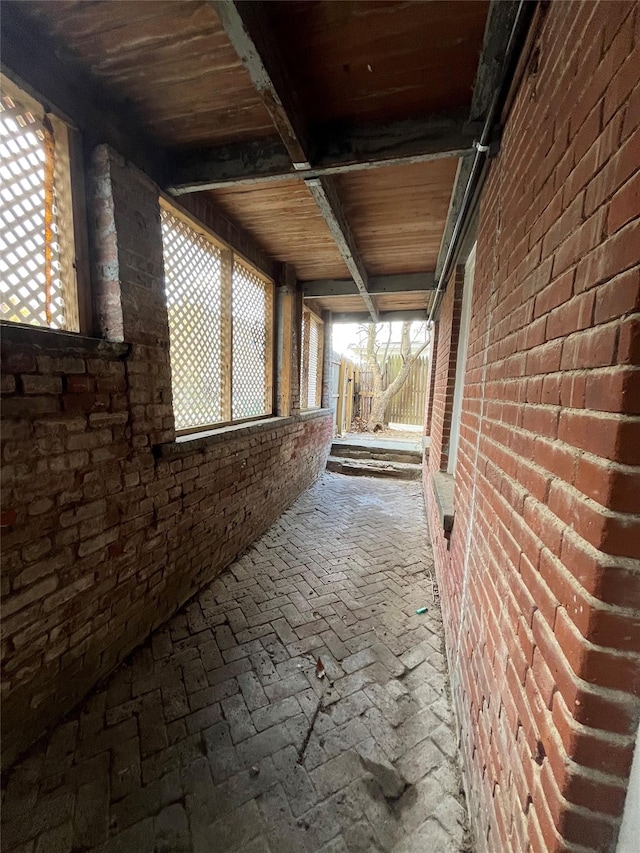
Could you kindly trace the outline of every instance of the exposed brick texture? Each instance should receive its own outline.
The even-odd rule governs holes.
[[[462,292],[464,277],[464,268],[458,267],[452,275],[445,293],[437,335],[437,347],[434,351],[431,387],[429,398],[429,406],[431,410],[430,445],[430,457],[440,470],[447,471],[456,367],[456,358],[458,345],[462,303]]]
[[[639,312],[638,222],[640,11],[633,2],[551,3],[542,18],[529,65],[507,120],[500,155],[492,162],[481,206],[466,379],[455,486],[455,517],[449,552],[440,528],[428,471],[425,488],[444,615],[447,646],[472,821],[479,851],[549,853],[557,851],[614,851],[640,711],[640,485]],[[442,469],[451,407],[451,375],[458,296],[451,281],[442,305],[431,431],[430,470]]]
[[[75,704],[107,672],[258,537],[324,468],[332,431],[331,417],[322,411],[314,417],[270,419],[190,443],[175,442],[157,188],[105,147],[95,153],[93,225],[94,267],[99,322],[108,342],[5,324],[2,336],[2,436],[3,642],[2,721],[3,763],[7,763]]]
[[[456,853],[468,852],[466,808],[460,794],[460,777],[431,554],[419,485],[324,473],[230,569],[205,587],[6,774],[3,791],[2,853],[267,853],[354,853],[358,851],[425,851]],[[316,677],[316,658],[322,660],[326,677]]]

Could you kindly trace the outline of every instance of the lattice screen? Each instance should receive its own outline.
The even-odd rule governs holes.
[[[306,409],[320,407],[321,403],[322,371],[322,349],[323,343],[321,322],[309,311],[305,311],[303,326],[302,371],[301,394],[301,408]]]
[[[271,385],[272,341],[271,337],[272,317],[272,286],[254,274],[248,267],[237,260],[234,262],[232,286],[233,322],[233,335],[232,408],[234,420],[264,415],[272,412]]]
[[[309,329],[309,352],[308,381],[307,385],[308,391],[308,407],[312,408],[319,405],[319,401],[317,401],[317,384],[318,369],[320,361],[318,349],[319,343],[318,324],[312,317]]]
[[[221,367],[223,352],[229,352],[222,339],[221,314],[221,281],[222,253],[219,248],[164,208],[161,215],[164,250],[165,278],[170,330],[172,382],[175,420],[177,430],[219,423],[223,420]]]
[[[61,329],[74,326],[66,315],[63,283],[61,275],[60,224],[54,184],[49,205],[52,217],[50,246],[50,293],[47,301],[45,250],[45,166],[53,176],[54,165],[51,132],[49,149],[45,143],[46,132],[43,122],[6,94],[0,100],[0,317],[6,320]]]

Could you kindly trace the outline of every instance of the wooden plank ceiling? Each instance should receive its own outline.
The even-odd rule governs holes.
[[[129,102],[138,110],[143,122],[162,144],[176,146],[225,142],[259,138],[273,134],[273,125],[243,66],[224,32],[212,4],[198,0],[108,0],[99,3],[84,0],[33,0],[21,4],[22,9],[43,24],[47,30],[72,49],[78,64],[88,69],[121,100]]]
[[[487,14],[488,3],[464,0],[436,0],[432,2],[369,2],[365,0],[291,0],[274,0],[266,6],[282,54],[296,84],[303,110],[312,124],[337,121],[386,121],[409,118],[469,105]]]
[[[413,119],[470,106],[489,4],[487,0],[399,1],[273,0],[262,5],[269,33],[297,99],[309,133],[331,138],[332,128]],[[278,137],[270,113],[209,0],[102,0],[33,0],[19,4],[21,13],[56,40],[58,55],[72,63],[78,74],[86,72],[110,90],[116,100],[133,108],[150,137],[165,151],[210,147]],[[365,169],[338,175],[334,182],[352,235],[369,276],[434,271],[458,164],[455,156],[424,162]],[[273,260],[292,264],[300,280],[350,278],[347,266],[303,178],[295,174],[285,180],[228,186],[207,191],[211,200],[252,237]],[[426,308],[431,297],[427,292],[385,294],[374,297],[379,310]],[[316,300],[314,305],[341,311],[363,311],[363,298],[355,295]]]

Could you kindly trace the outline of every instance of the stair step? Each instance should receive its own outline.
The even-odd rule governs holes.
[[[331,449],[331,455],[337,457],[352,459],[367,460],[376,460],[384,462],[392,462],[421,464],[422,460],[422,454],[420,451],[411,449],[387,449],[379,447],[374,447],[368,448],[361,445],[352,445],[340,443],[333,443]]]
[[[421,479],[422,468],[420,464],[404,462],[390,462],[373,459],[353,459],[330,455],[327,462],[327,470],[332,472],[355,476],[363,476],[380,477],[410,480]]]

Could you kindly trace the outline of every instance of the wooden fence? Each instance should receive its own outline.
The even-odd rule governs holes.
[[[404,386],[392,400],[387,408],[386,417],[387,422],[411,425],[423,425],[425,412],[425,402],[428,374],[428,358],[424,356],[419,358]],[[398,374],[402,365],[402,359],[400,355],[395,355],[388,358],[385,379],[385,388]]]
[[[332,360],[332,382],[336,432],[342,434],[348,432],[354,419],[358,419],[365,424],[370,416],[373,394],[373,379],[370,369],[357,367],[350,359],[340,357],[334,353]],[[424,421],[425,398],[428,374],[428,357],[421,357],[404,385],[388,406],[385,419],[387,422],[410,425],[422,425]],[[402,361],[400,354],[388,359],[383,382],[385,387],[396,377],[401,367]]]

